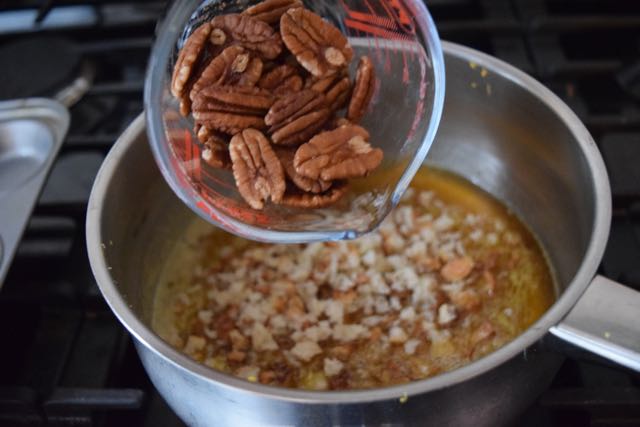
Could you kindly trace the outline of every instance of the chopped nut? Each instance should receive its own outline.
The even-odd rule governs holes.
[[[441,305],[438,310],[438,323],[441,325],[447,325],[453,322],[457,317],[457,312],[454,305],[445,303]]]
[[[404,350],[406,354],[411,355],[415,354],[416,350],[420,343],[420,341],[416,339],[410,339],[404,343]]]
[[[333,329],[333,339],[343,342],[348,342],[363,338],[368,335],[368,330],[364,326],[357,324],[336,324]]]
[[[485,340],[489,338],[495,334],[495,329],[489,321],[485,321],[474,331],[471,337],[471,342],[473,346],[474,346]]]
[[[275,380],[276,376],[275,372],[271,371],[264,371],[260,373],[259,378],[260,383],[264,384],[268,384]]]
[[[340,374],[345,365],[339,360],[334,358],[325,358],[323,364],[324,362],[324,371],[325,375],[329,376],[334,376]]]
[[[342,302],[338,301],[328,300],[325,307],[325,312],[330,321],[335,324],[342,324],[344,316],[344,306]]]
[[[408,337],[406,333],[401,327],[395,326],[394,325],[389,332],[389,341],[392,343],[397,344],[401,344],[406,342],[408,338]]]
[[[227,356],[228,361],[237,362],[243,362],[246,358],[247,354],[244,352],[236,350],[232,350]]]
[[[183,350],[187,354],[192,356],[201,351],[205,348],[206,344],[206,340],[203,338],[198,336],[190,335],[187,340],[187,342]]]
[[[317,355],[322,353],[322,350],[318,344],[312,341],[303,341],[298,343],[291,349],[291,353],[297,358],[306,362],[310,360]]]
[[[252,348],[256,351],[260,352],[267,351],[278,350],[279,346],[278,345],[271,334],[266,328],[265,326],[260,323],[255,323],[251,333]]]
[[[460,257],[452,260],[446,263],[440,272],[444,279],[450,282],[458,281],[463,279],[467,277],[472,271],[474,266],[474,262],[471,258],[467,257]]]
[[[348,344],[345,344],[341,345],[335,346],[331,349],[330,354],[342,361],[346,361],[350,357],[353,352],[353,347]]]
[[[257,378],[260,372],[260,368],[253,366],[244,366],[240,368],[237,370],[236,375],[240,377],[253,382],[252,379]]]
[[[249,349],[249,341],[238,331],[234,329],[229,333],[229,337],[231,340],[233,349],[235,350],[244,351]]]
[[[450,297],[452,301],[455,305],[463,310],[467,311],[471,311],[477,309],[481,304],[481,299],[477,292],[473,289],[469,289],[460,292],[451,294]]]

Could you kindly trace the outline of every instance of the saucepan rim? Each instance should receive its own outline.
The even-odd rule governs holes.
[[[584,156],[591,174],[595,214],[587,251],[577,272],[558,300],[537,322],[508,344],[486,356],[465,366],[430,378],[392,387],[349,391],[306,391],[269,386],[250,382],[213,370],[191,359],[166,343],[136,316],[120,293],[104,257],[102,242],[108,241],[108,236],[102,236],[102,222],[104,201],[118,164],[138,138],[145,133],[145,123],[143,113],[129,126],[112,149],[99,172],[90,197],[86,222],[88,250],[91,266],[99,287],[105,299],[118,318],[135,338],[158,356],[179,369],[221,386],[267,399],[308,404],[350,404],[409,398],[413,395],[421,394],[445,388],[468,380],[506,362],[528,348],[545,335],[551,327],[559,323],[574,305],[593,279],[605,248],[611,220],[611,197],[608,177],[603,161],[595,143],[586,128],[566,104],[544,86],[525,73],[498,59],[470,48],[448,42],[442,42],[445,55],[472,62],[516,84],[548,106],[566,125],[575,138]]]

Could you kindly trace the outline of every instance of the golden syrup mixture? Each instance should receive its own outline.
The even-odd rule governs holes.
[[[173,258],[182,268],[169,274],[171,280],[159,288],[154,309],[154,329],[176,348],[209,367],[256,382],[287,387],[322,390],[374,388],[417,380],[460,367],[505,345],[537,320],[555,300],[553,277],[542,251],[530,231],[499,202],[463,179],[446,172],[422,168],[401,203],[376,231],[354,241],[317,243],[304,245],[273,245],[251,242],[196,224],[187,234],[200,237]]]

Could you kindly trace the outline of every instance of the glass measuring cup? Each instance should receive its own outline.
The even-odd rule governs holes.
[[[368,55],[377,71],[377,85],[367,113],[360,124],[371,133],[371,145],[384,150],[384,161],[379,168],[366,177],[350,181],[350,192],[330,208],[306,209],[267,204],[263,210],[253,210],[244,202],[237,189],[231,171],[211,167],[201,159],[202,147],[193,130],[193,118],[180,116],[178,101],[170,93],[172,70],[180,48],[188,36],[202,23],[219,14],[237,13],[258,2],[246,0],[220,1],[180,0],[175,2],[160,27],[151,55],[145,87],[145,106],[148,136],[157,163],[165,179],[180,199],[205,220],[230,232],[249,239],[269,242],[290,243],[330,240],[352,239],[374,229],[396,205],[423,161],[433,141],[441,116],[444,99],[444,61],[436,28],[422,0],[347,0],[305,1],[305,6],[337,27],[347,36],[355,52],[349,75],[354,76],[358,57]]]

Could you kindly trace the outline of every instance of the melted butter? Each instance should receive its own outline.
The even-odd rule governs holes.
[[[402,383],[427,377],[462,366],[491,352],[511,341],[530,326],[549,308],[556,298],[553,277],[545,256],[535,237],[521,221],[501,203],[469,182],[451,173],[423,167],[411,183],[415,192],[430,191],[444,204],[421,207],[420,215],[431,215],[436,219],[445,211],[453,220],[452,232],[459,233],[467,253],[487,274],[478,274],[465,287],[480,296],[480,307],[464,313],[449,327],[435,327],[435,333],[416,336],[421,342],[414,354],[408,354],[402,345],[383,346],[376,340],[363,340],[355,346],[343,369],[350,374],[339,382],[327,381],[323,373],[322,358],[318,358],[296,370],[283,381],[270,384],[292,387],[315,389],[321,388],[348,389],[370,388]],[[153,327],[163,337],[179,349],[183,349],[189,335],[203,335],[202,326],[197,320],[198,311],[207,308],[206,280],[198,276],[199,265],[211,268],[223,268],[218,255],[221,248],[240,254],[247,249],[261,244],[244,240],[218,230],[214,231],[198,219],[185,234],[190,236],[176,246],[169,269],[163,275],[168,281],[159,285],[155,300]],[[191,356],[217,370],[236,374],[238,367],[228,363],[222,348],[216,349],[213,354],[197,353]],[[265,355],[264,360],[252,362],[266,366],[284,360],[273,355]],[[477,340],[489,324],[491,329],[489,338]],[[176,302],[186,297],[190,303],[181,303],[181,310],[175,310]],[[329,339],[322,347],[330,348],[338,344]],[[349,320],[358,323],[360,315],[349,315]],[[474,217],[483,218],[479,223],[474,223]]]

